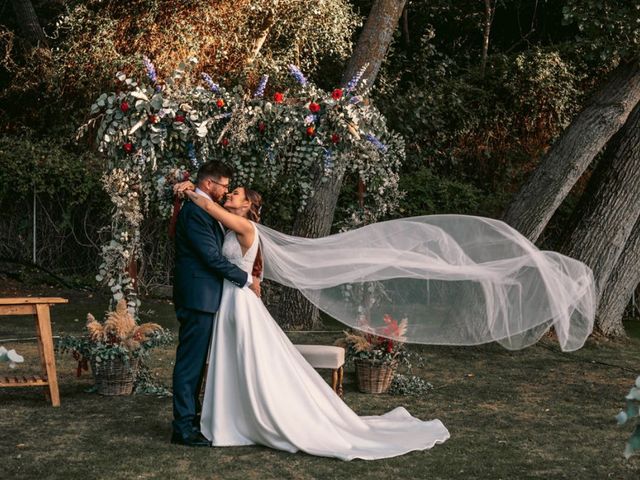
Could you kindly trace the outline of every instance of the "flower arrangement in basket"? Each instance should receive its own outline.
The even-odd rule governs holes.
[[[108,312],[104,322],[100,322],[91,314],[87,314],[86,334],[80,338],[67,335],[61,337],[55,346],[59,352],[70,352],[78,362],[77,376],[80,376],[82,370],[87,370],[90,363],[98,393],[105,395],[128,395],[132,393],[141,358],[152,348],[170,342],[171,334],[155,323],[146,323],[139,325],[128,309],[126,300],[122,299],[117,304],[115,311]]]
[[[363,317],[358,327],[362,330],[345,331],[345,336],[334,343],[346,349],[346,359],[355,365],[359,391],[366,393],[384,393],[388,391],[399,364],[407,364],[410,368],[409,357],[404,344],[404,334],[407,328],[408,322],[406,318],[399,322],[386,313],[383,318],[385,325],[377,329],[372,328],[367,319]]]

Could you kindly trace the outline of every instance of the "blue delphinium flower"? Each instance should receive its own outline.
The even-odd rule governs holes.
[[[369,64],[367,62],[351,79],[345,87],[346,93],[353,91],[358,85],[367,68]]]
[[[203,79],[207,84],[212,92],[217,93],[219,93],[220,89],[218,84],[216,84],[208,74],[203,72],[201,75]]]
[[[307,80],[301,71],[295,65],[291,64],[288,66],[290,72],[296,80],[301,86],[304,86],[307,82]]]
[[[381,142],[376,136],[370,133],[366,134],[364,137],[383,153],[387,153],[388,147]]]
[[[262,98],[264,94],[267,83],[269,79],[269,75],[263,75],[254,94],[254,98]]]
[[[148,78],[149,78],[154,85],[157,83],[157,73],[155,67],[148,57],[147,56],[143,56],[143,60],[147,73]]]
[[[327,170],[331,170],[334,166],[334,161],[332,151],[329,149],[324,149],[323,159],[324,163],[324,169]]]
[[[199,163],[197,159],[195,147],[193,143],[188,141],[187,146],[187,155],[191,163],[194,167],[195,168],[199,168]]]

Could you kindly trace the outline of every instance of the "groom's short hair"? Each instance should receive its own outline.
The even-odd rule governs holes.
[[[233,175],[233,168],[221,162],[213,160],[203,164],[199,169],[197,175],[197,182],[199,183],[210,177],[213,178],[218,179],[222,177],[231,178]]]

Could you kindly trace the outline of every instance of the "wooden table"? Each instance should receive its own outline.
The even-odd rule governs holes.
[[[25,297],[21,298],[0,298],[0,315],[36,315],[36,333],[43,374],[43,376],[20,377],[16,376],[0,376],[0,387],[48,386],[46,394],[54,407],[60,406],[60,402],[56,370],[49,308],[51,305],[68,303],[68,299],[53,297]]]

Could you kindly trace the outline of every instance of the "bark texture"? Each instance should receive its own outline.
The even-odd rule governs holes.
[[[596,169],[584,195],[585,201],[576,209],[579,220],[561,250],[568,255],[584,262],[593,269],[598,293],[601,293],[623,249],[640,214],[640,102],[634,109],[623,128],[617,133],[607,147],[604,157]]]
[[[608,80],[591,98],[585,107],[565,130],[512,201],[503,217],[505,221],[533,241],[537,239],[560,204],[594,158],[625,123],[629,115],[640,99],[640,63],[636,60],[622,64],[614,70]]]
[[[601,294],[596,317],[596,328],[605,335],[609,337],[622,337],[626,336],[622,320],[625,309],[629,302],[634,291],[640,283],[640,217],[636,222],[624,248]]]
[[[383,62],[405,6],[407,0],[376,0],[373,5],[343,75],[342,83],[346,85],[351,78],[363,67],[369,64],[362,78],[369,87],[373,85]]]
[[[31,0],[12,0],[11,3],[18,23],[22,32],[24,39],[32,46],[43,46],[47,44],[47,40],[43,30],[40,25],[38,18],[32,4]]]

